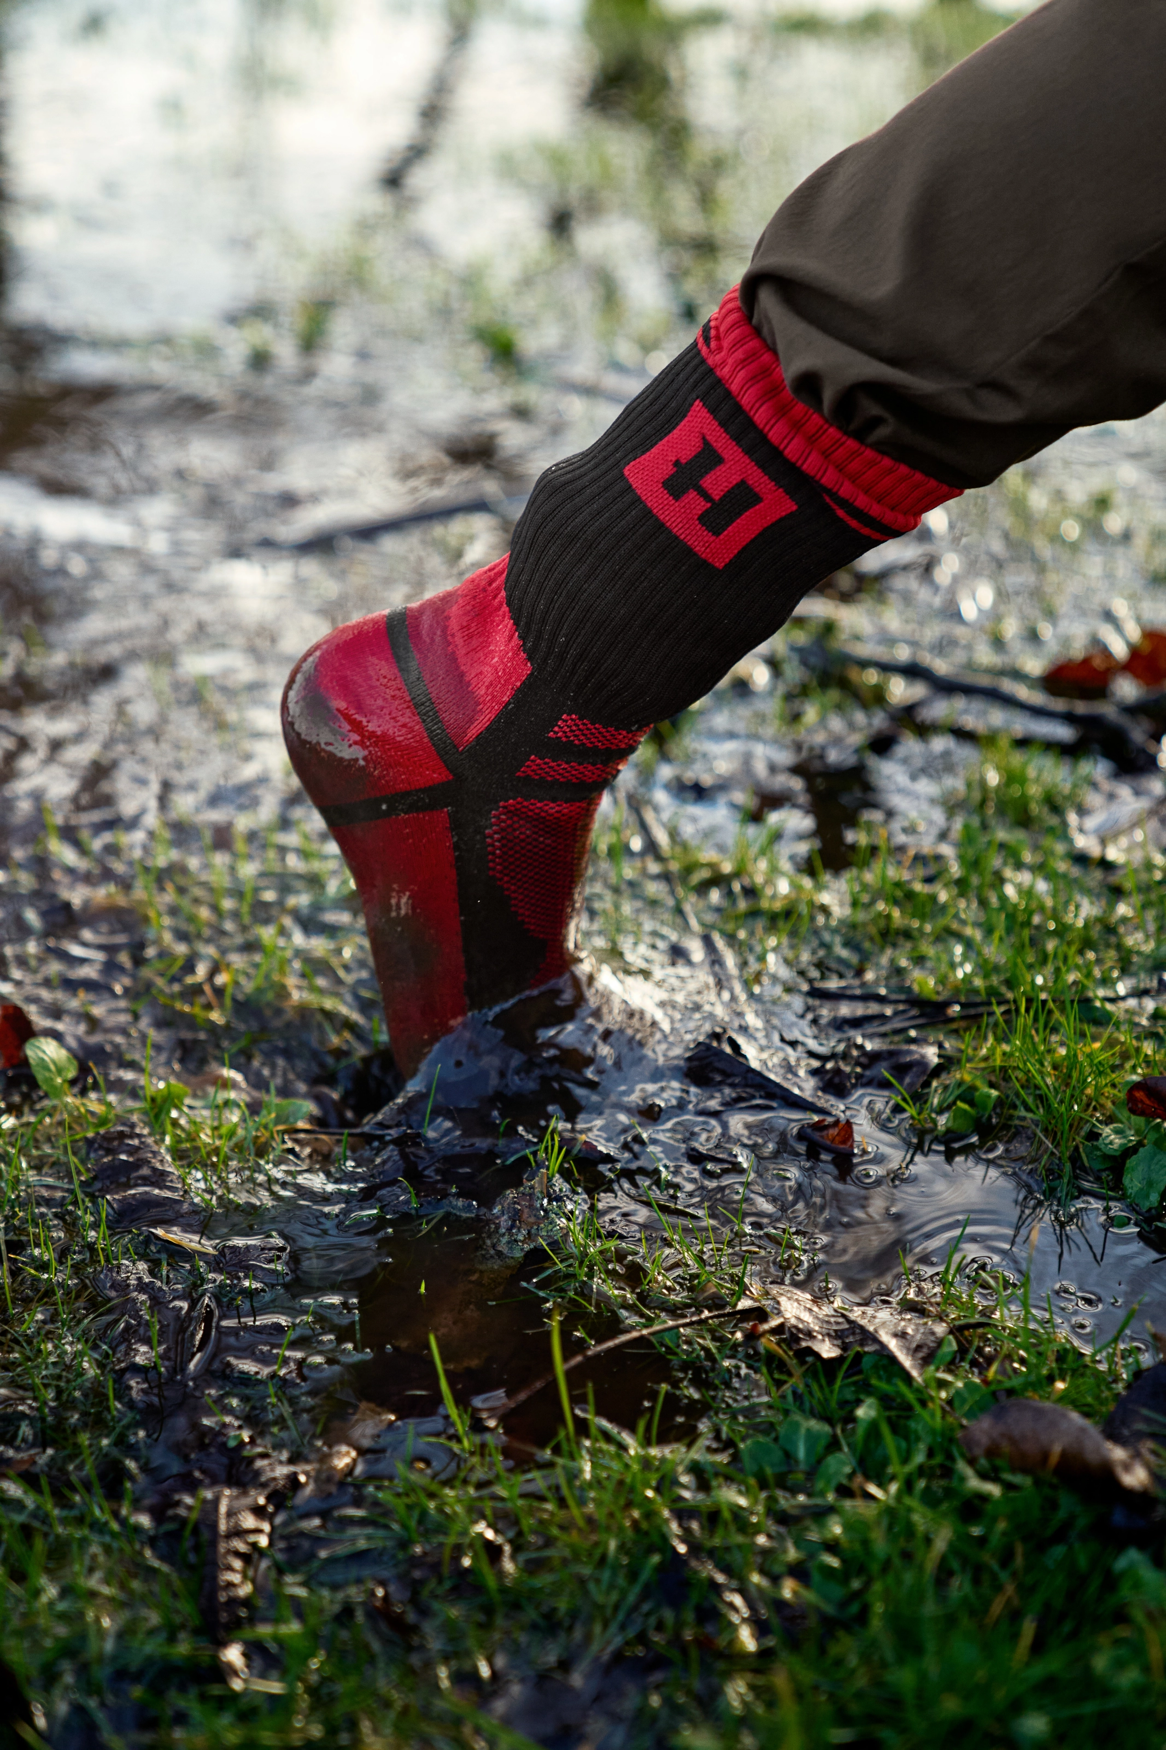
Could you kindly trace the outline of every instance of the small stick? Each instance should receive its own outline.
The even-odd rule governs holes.
[[[638,1339],[649,1337],[727,1317],[767,1313],[768,1309],[761,1305],[747,1304],[687,1316],[650,1327],[631,1330],[592,1346],[565,1362],[562,1369],[564,1373],[598,1356]],[[500,1405],[481,1414],[489,1427],[499,1418],[526,1401],[556,1378],[556,1374],[552,1371],[517,1393]]]

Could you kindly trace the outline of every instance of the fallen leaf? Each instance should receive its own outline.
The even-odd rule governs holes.
[[[336,1445],[325,1451],[308,1474],[293,1499],[292,1507],[301,1513],[308,1505],[323,1501],[334,1495],[355,1465],[359,1456],[356,1447],[348,1445]]]
[[[916,1381],[922,1380],[923,1370],[947,1333],[946,1324],[892,1307],[838,1306],[818,1299],[804,1291],[780,1285],[753,1284],[754,1297],[771,1307],[784,1326],[791,1347],[807,1347],[824,1359],[836,1358],[853,1350],[890,1354]]]
[[[350,1417],[342,1421],[332,1423],[326,1431],[324,1439],[327,1446],[341,1448],[351,1447],[360,1452],[372,1447],[388,1425],[397,1419],[394,1414],[373,1403],[362,1401]]]
[[[1134,646],[1122,668],[1145,687],[1159,687],[1166,683],[1166,631],[1155,629],[1143,629],[1141,640]]]
[[[299,1156],[324,1162],[331,1160],[336,1151],[338,1139],[307,1129],[293,1127],[286,1132],[284,1140]]]
[[[904,1092],[910,1094],[916,1092],[936,1067],[939,1055],[937,1045],[928,1045],[920,1047],[906,1047],[894,1046],[866,1052],[862,1061],[861,1074],[852,1091],[856,1092],[873,1089],[886,1092]]]
[[[852,1123],[847,1119],[823,1118],[803,1126],[803,1133],[819,1145],[833,1152],[841,1154],[853,1154],[855,1145],[855,1137]]]
[[[1126,1099],[1127,1109],[1134,1115],[1166,1120],[1166,1076],[1150,1076],[1136,1082],[1127,1090]]]
[[[1154,1476],[1140,1455],[1112,1441],[1078,1413],[1060,1405],[1016,1397],[996,1405],[964,1429],[959,1438],[965,1454],[974,1461],[989,1459],[1003,1461],[1013,1470],[1028,1474],[1049,1474],[1083,1494],[1100,1499],[1114,1499],[1126,1495],[1156,1495]]]
[[[1106,695],[1110,681],[1119,667],[1118,661],[1108,649],[1099,646],[1079,659],[1066,661],[1053,666],[1043,675],[1044,690],[1053,696],[1081,700],[1100,699]]]
[[[196,1254],[212,1257],[217,1255],[217,1248],[191,1236],[172,1231],[159,1226],[145,1228],[145,1231],[162,1240]]]
[[[8,1003],[0,1005],[0,1064],[6,1071],[27,1063],[25,1048],[29,1040],[35,1036],[36,1030],[29,1017],[19,1005]]]
[[[711,1038],[698,1044],[685,1058],[685,1076],[697,1086],[739,1088],[742,1092],[772,1099],[776,1103],[811,1112],[822,1112],[821,1103],[776,1080],[750,1063],[735,1040],[729,1035],[726,1040],[727,1049]]]
[[[251,1088],[239,1071],[224,1066],[186,1078],[186,1085],[190,1092],[197,1096],[219,1094],[225,1094],[246,1104],[259,1105],[264,1097]]]
[[[0,1474],[19,1474],[29,1469],[44,1454],[39,1450],[32,1451],[12,1456],[0,1456]]]

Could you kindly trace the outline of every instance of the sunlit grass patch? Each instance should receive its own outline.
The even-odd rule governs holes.
[[[921,1101],[905,1103],[923,1130],[937,1134],[1026,1132],[1034,1156],[1066,1195],[1093,1171],[1084,1145],[1111,1118],[1129,1080],[1153,1071],[1166,1054],[1164,1015],[1156,996],[1166,929],[1166,885],[1161,857],[1143,844],[1123,863],[1087,857],[1076,846],[1070,821],[1088,789],[1090,766],[998,737],[987,742],[948,802],[944,841],[930,848],[896,847],[885,829],[860,826],[851,867],[837,874],[790,866],[777,849],[774,831],[743,826],[731,856],[715,855],[680,843],[675,848],[676,870],[697,910],[732,939],[754,978],[782,960],[802,979],[860,984],[947,1006],[942,1072]]]
[[[332,1026],[360,1027],[365,1019],[355,1009],[350,995],[356,971],[366,972],[366,949],[351,881],[340,859],[304,828],[294,835],[267,830],[260,850],[239,834],[228,849],[218,851],[204,838],[199,859],[175,850],[169,832],[159,827],[150,858],[138,861],[130,897],[141,913],[148,944],[141,975],[142,995],[203,1025],[224,1027],[265,1007],[326,1017]]]

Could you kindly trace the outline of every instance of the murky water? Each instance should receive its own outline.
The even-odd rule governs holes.
[[[575,5],[482,14],[450,54],[452,19],[439,6],[218,0],[89,5],[29,0],[8,19],[5,55],[9,258],[0,439],[0,821],[6,851],[26,855],[50,808],[65,841],[146,847],[156,826],[227,834],[236,822],[306,820],[279,743],[276,704],[290,662],[332,624],[441,589],[506,549],[510,520],[542,466],[589,441],[678,346],[742,264],[774,204],[815,163],[892,112],[924,76],[910,36],[893,30],[865,39],[777,31],[761,7],[693,27],[667,64],[648,64],[659,106],[642,126],[627,90],[600,101],[602,46]],[[335,1345],[297,1358],[304,1380],[348,1406],[363,1399],[394,1415],[361,1451],[364,1468],[398,1463],[404,1423],[423,1442],[442,1417],[427,1343],[433,1330],[461,1401],[519,1389],[549,1363],[541,1272],[586,1201],[628,1254],[697,1225],[731,1243],[750,1270],[861,1299],[890,1293],[903,1270],[1004,1270],[1086,1342],[1106,1340],[1137,1302],[1139,1323],[1166,1324],[1159,1258],[1091,1201],[1055,1218],[1020,1165],[986,1155],[913,1154],[878,1087],[822,1094],[840,1015],[775,980],[746,1014],[733,1009],[679,936],[620,990],[598,978],[589,1001],[470,1026],[440,1048],[439,1097],[425,1123],[426,1078],[384,1114],[390,1132],[342,1169],[293,1171],[254,1227],[286,1247],[284,1330],[310,1305],[333,1308]],[[1002,488],[970,498],[860,565],[863,594],[808,603],[796,633],[807,644],[829,616],[858,655],[1037,671],[1055,639],[1086,638],[1130,613],[1154,623],[1166,516],[1166,424],[1157,417],[1070,438],[1033,464],[1023,515]],[[792,862],[845,867],[861,820],[881,820],[895,844],[934,845],[947,828],[943,802],[986,727],[1068,741],[1075,730],[983,698],[903,695],[927,740],[901,738],[885,715],[828,716],[796,735],[776,730],[774,674],[760,656],[697,712],[653,776],[649,801],[677,831],[725,847],[744,831],[772,831]],[[1164,795],[1161,774],[1100,761],[1082,817],[1083,843],[1133,832]],[[651,1409],[664,1374],[647,1346],[592,1378],[599,1411],[630,1424]],[[105,947],[60,928],[42,952],[62,1000],[93,985]],[[523,1188],[527,1153],[555,1114],[579,1156],[556,1197]],[[850,1112],[861,1140],[852,1160],[817,1150],[789,1093]],[[359,539],[347,531],[454,504],[491,506]],[[509,1436],[536,1445],[554,1424],[554,1403],[533,1398]],[[610,1334],[617,1315],[600,1303],[569,1327],[568,1345]],[[448,97],[428,133],[421,112],[439,74]],[[779,1090],[736,1069],[727,1033]],[[717,1035],[718,1075],[692,1052]],[[209,1237],[248,1237],[236,1213]],[[36,992],[15,981],[2,994],[35,1005]],[[672,1394],[666,1426],[693,1413]],[[105,1010],[110,1043],[127,1015]]]

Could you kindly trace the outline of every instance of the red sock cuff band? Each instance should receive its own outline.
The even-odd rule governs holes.
[[[697,345],[708,364],[759,429],[797,467],[821,485],[843,497],[851,506],[904,533],[916,527],[923,512],[962,494],[959,489],[940,483],[904,464],[884,456],[843,433],[794,397],[786,385],[777,356],[755,331],[741,307],[737,288],[731,289],[707,325],[709,340],[701,328]]]

